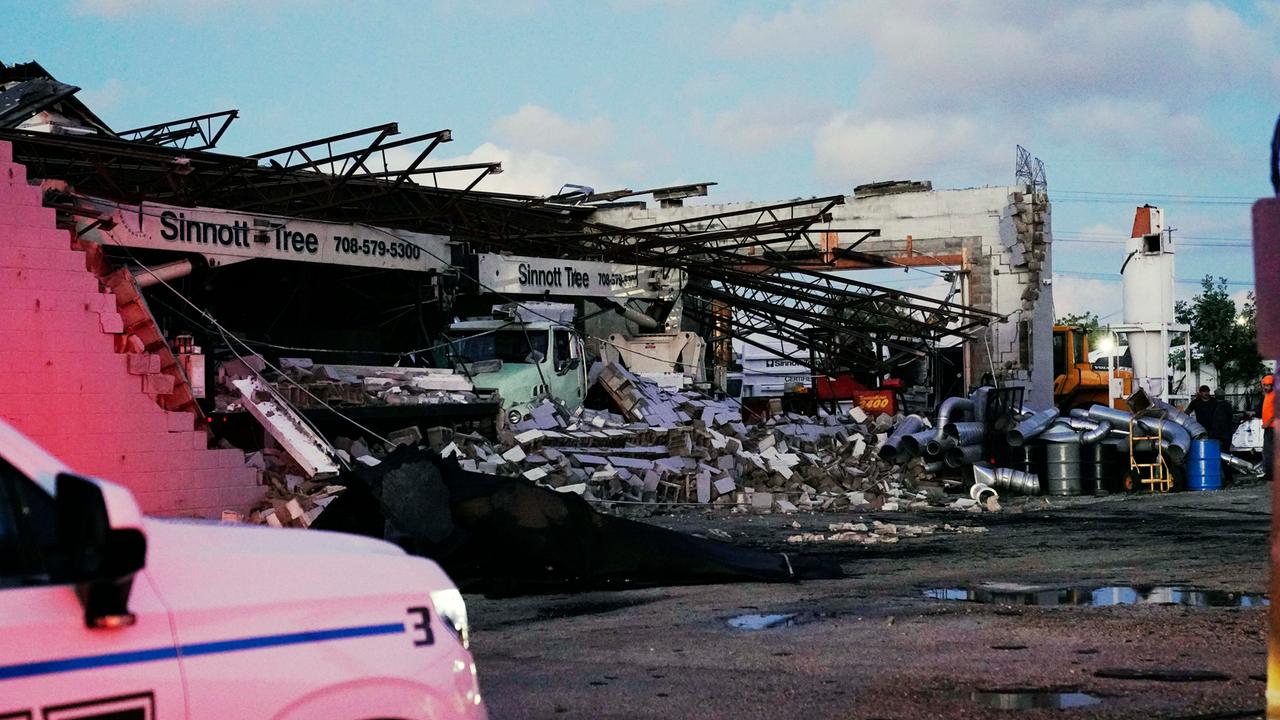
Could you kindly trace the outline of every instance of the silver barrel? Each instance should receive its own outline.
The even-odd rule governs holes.
[[[1046,475],[1045,492],[1050,495],[1071,496],[1081,494],[1082,485],[1080,444],[1076,443],[1063,442],[1047,444],[1046,449]]]

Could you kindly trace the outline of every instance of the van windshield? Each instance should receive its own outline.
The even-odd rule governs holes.
[[[543,358],[547,358],[548,342],[548,332],[544,330],[533,330],[509,329],[494,331],[480,331],[467,335],[456,336],[451,345],[457,358],[467,362],[497,359],[507,363],[533,363],[532,351],[537,351]]]

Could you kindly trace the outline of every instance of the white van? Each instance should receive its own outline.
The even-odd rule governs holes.
[[[143,517],[130,491],[113,483],[74,475],[59,461],[0,420],[0,718],[148,720],[275,718],[292,720],[392,718],[414,720],[486,717],[468,644],[466,609],[456,587],[434,562],[406,555],[394,545],[361,537],[316,531],[261,528]]]

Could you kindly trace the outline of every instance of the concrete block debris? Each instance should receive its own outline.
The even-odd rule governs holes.
[[[793,544],[824,543],[895,544],[900,540],[928,536],[939,532],[946,533],[979,533],[986,532],[987,528],[979,526],[962,526],[926,524],[886,523],[874,521],[870,524],[864,523],[833,523],[828,526],[828,532],[804,532],[788,536],[785,542]]]
[[[231,384],[234,380],[262,376],[296,409],[422,405],[457,405],[491,401],[492,397],[477,392],[469,379],[448,369],[327,364],[314,363],[310,358],[280,358],[279,374],[268,368],[259,356],[249,356],[244,362],[224,363],[219,379],[219,392],[214,396],[218,410],[233,411],[242,408],[243,402]],[[130,367],[142,366],[143,360],[130,360]]]
[[[497,423],[495,438],[450,427],[408,427],[387,438],[335,438],[334,445],[351,463],[374,464],[400,444],[423,445],[458,463],[462,470],[500,475],[575,494],[597,503],[703,505],[728,507],[758,513],[824,511],[892,511],[954,508],[955,494],[965,485],[956,471],[917,455],[876,451],[901,426],[929,428],[930,420],[915,416],[854,413],[823,413],[815,417],[780,410],[762,421],[744,412],[736,400],[708,395],[693,389],[664,386],[634,375],[620,365],[607,364],[598,372],[596,386],[607,405],[569,411],[547,399],[530,409],[524,420],[508,425]],[[375,383],[383,393],[398,387],[405,393],[419,393],[422,386],[446,385],[442,371],[425,374],[416,369],[331,365],[287,363],[286,372],[311,374],[309,382],[363,381],[371,377],[393,380],[393,384]],[[965,497],[979,510],[999,508],[984,496],[981,504]],[[307,511],[306,492],[282,492],[272,498],[300,496]],[[900,535],[872,532],[876,537],[893,538]],[[835,533],[869,534],[858,530],[841,530]]]

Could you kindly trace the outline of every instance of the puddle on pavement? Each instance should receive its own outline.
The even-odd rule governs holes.
[[[796,623],[797,615],[793,614],[746,614],[733,617],[728,620],[727,624],[734,629],[747,630],[761,630],[780,627],[786,627]]]
[[[1009,710],[1051,709],[1067,709],[1091,706],[1101,702],[1100,698],[1087,693],[1070,690],[1040,689],[1009,689],[1005,690],[974,691],[971,698],[979,705],[989,708]]]
[[[1094,677],[1122,680],[1142,680],[1160,682],[1206,682],[1229,681],[1231,676],[1217,671],[1196,669],[1146,668],[1102,668],[1093,673]]]
[[[1265,595],[1217,590],[1211,590],[1174,586],[1108,586],[1096,588],[1054,588],[1001,584],[987,584],[972,588],[936,588],[923,591],[924,597],[933,599],[1007,605],[1056,606],[1083,606],[1102,607],[1122,605],[1176,605],[1192,607],[1231,608],[1268,606],[1269,602]]]

